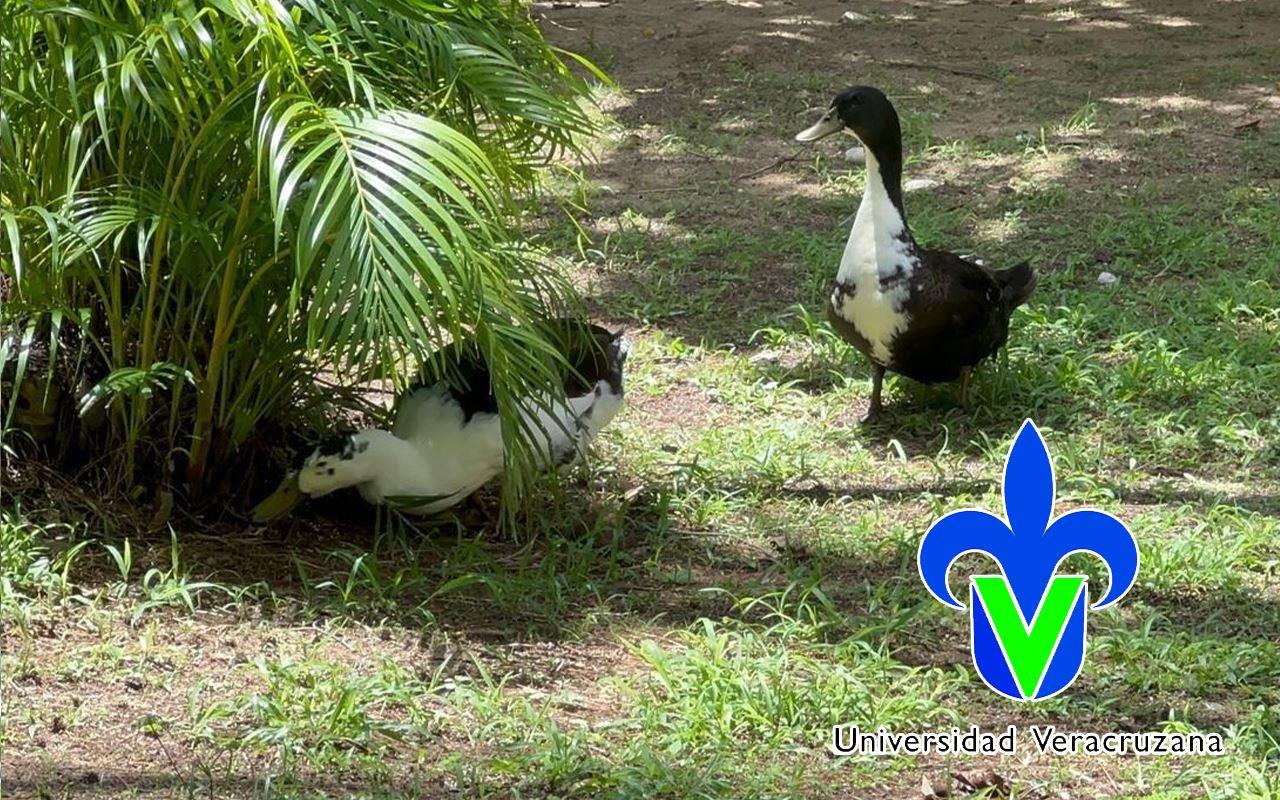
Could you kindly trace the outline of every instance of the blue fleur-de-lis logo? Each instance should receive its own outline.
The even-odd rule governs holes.
[[[983,553],[994,559],[1003,574],[970,577],[970,610],[972,653],[977,672],[991,689],[1012,699],[1030,701],[1048,698],[1068,688],[1083,667],[1088,608],[1101,609],[1120,601],[1135,581],[1140,560],[1136,542],[1128,528],[1112,514],[1092,509],[1075,510],[1050,520],[1055,498],[1055,478],[1047,447],[1033,421],[1025,420],[1010,450],[1004,471],[1003,494],[1006,519],[979,509],[958,510],[939,518],[928,530],[919,547],[918,566],[926,587],[937,600],[954,608],[964,610],[948,588],[948,573],[956,559],[969,552]],[[1107,594],[1090,607],[1086,575],[1056,575],[1058,565],[1069,555],[1080,552],[1091,553],[1101,559],[1111,573]]]

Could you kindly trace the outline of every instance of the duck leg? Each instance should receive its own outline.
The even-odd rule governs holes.
[[[967,410],[969,407],[968,393],[973,369],[972,367],[965,367],[961,369],[960,377],[959,398],[959,405]]]
[[[871,397],[867,414],[863,419],[863,423],[872,423],[878,420],[882,413],[882,388],[885,368],[878,364],[872,363],[872,376],[873,380]]]

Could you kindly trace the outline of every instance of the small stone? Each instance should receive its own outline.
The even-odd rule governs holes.
[[[853,11],[847,11],[842,14],[841,21],[850,24],[864,24],[870,22],[871,18],[869,16]]]
[[[844,155],[844,159],[851,162],[860,164],[865,163],[866,156],[865,149],[860,146],[854,146],[845,151]]]
[[[903,186],[903,190],[908,193],[921,190],[933,189],[941,186],[941,182],[937,180],[929,178],[915,178],[907,181]]]
[[[1097,282],[1102,285],[1112,285],[1118,282],[1119,278],[1117,275],[1107,271],[1103,271],[1098,275]]]

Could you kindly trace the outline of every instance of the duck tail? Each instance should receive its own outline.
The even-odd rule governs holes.
[[[623,369],[631,348],[631,342],[624,335],[625,331],[621,329],[610,334],[609,352],[610,358],[609,382],[612,390],[619,395],[623,395]]]
[[[631,349],[631,341],[625,337],[625,331],[621,329],[611,334],[611,347],[619,365],[624,364]]]
[[[996,280],[1001,285],[1002,295],[1007,307],[1011,311],[1018,306],[1026,302],[1036,287],[1038,280],[1037,273],[1028,262],[1024,261],[1018,265],[993,273]]]

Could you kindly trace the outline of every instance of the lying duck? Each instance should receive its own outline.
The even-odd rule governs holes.
[[[821,120],[795,137],[798,142],[812,142],[846,128],[860,139],[865,149],[866,177],[863,196],[846,245],[827,311],[833,327],[872,362],[872,395],[866,421],[873,421],[882,413],[882,384],[886,369],[924,383],[961,381],[960,398],[964,403],[972,367],[997,352],[1007,339],[1010,316],[1015,308],[1026,301],[1036,285],[1036,272],[1025,262],[998,272],[950,252],[919,247],[907,226],[902,197],[902,145],[899,118],[889,99],[876,87],[855,86],[838,94]]]
[[[434,514],[456,505],[498,474],[505,463],[502,425],[488,367],[473,341],[450,344],[436,359],[448,365],[456,381],[415,384],[400,397],[392,430],[370,429],[328,439],[304,449],[276,491],[251,511],[254,522],[264,522],[285,515],[306,497],[318,497],[353,485],[370,504],[389,504],[409,513]],[[621,335],[589,323],[556,319],[549,327],[570,369],[564,373],[564,399],[523,402],[521,428],[529,432],[534,452],[548,465],[566,466],[576,462],[596,435],[615,417],[624,402],[622,371],[630,344]]]

